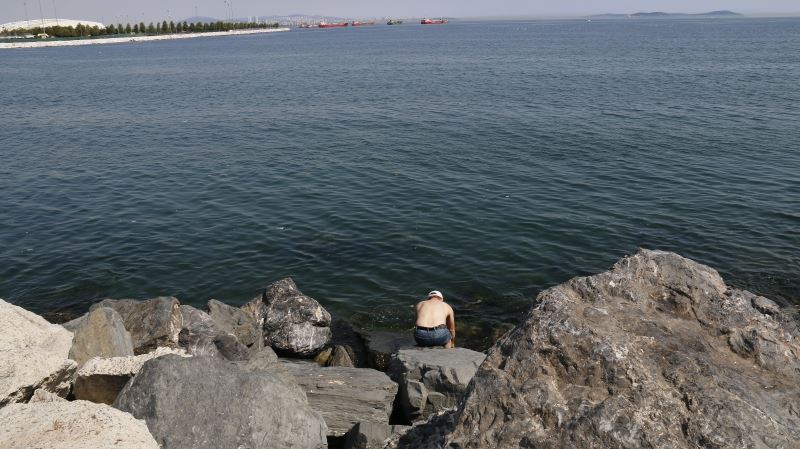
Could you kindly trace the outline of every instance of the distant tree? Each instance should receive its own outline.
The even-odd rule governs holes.
[[[184,31],[184,32],[188,31],[188,23],[185,21],[183,21],[182,24],[182,28]]]
[[[132,28],[130,24],[128,23],[125,27],[125,33],[127,34],[131,34],[132,30]]]
[[[116,32],[116,28],[114,24],[110,24],[106,29],[107,33],[111,35],[117,34]]]
[[[170,33],[175,33],[176,31],[176,27],[174,22],[172,21],[170,21],[169,24],[169,29]]]
[[[146,29],[144,22],[140,22],[139,24],[139,28],[141,33],[145,33]]]
[[[133,29],[133,33],[138,34],[139,34],[139,26],[138,24],[134,24]]]
[[[169,26],[166,20],[162,22],[162,24],[161,28],[163,33],[168,33],[169,31]]]
[[[149,34],[153,34],[156,33],[156,29],[155,26],[153,22],[151,22],[148,24],[147,31]]]
[[[183,33],[184,31],[184,24],[180,22],[176,23],[176,32],[179,33]]]
[[[156,32],[159,34],[163,33],[162,32],[161,23],[159,22],[160,23],[156,23]]]
[[[120,34],[124,33],[124,28],[122,24],[120,23],[118,23],[116,29],[117,33]]]
[[[89,35],[92,36],[98,36],[102,34],[102,30],[96,25],[89,28]]]

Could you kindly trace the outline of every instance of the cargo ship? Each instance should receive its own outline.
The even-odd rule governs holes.
[[[392,20],[394,19],[387,21],[387,25],[399,25],[403,23],[403,21],[401,20]]]
[[[349,26],[349,22],[344,22],[330,23],[322,22],[317,26],[320,28],[330,28],[345,27]]]
[[[423,25],[438,24],[446,24],[448,23],[447,19],[431,19],[423,18],[420,23]]]
[[[351,25],[355,27],[356,26],[364,26],[375,25],[375,21],[368,21],[364,22],[360,21],[353,21]]]

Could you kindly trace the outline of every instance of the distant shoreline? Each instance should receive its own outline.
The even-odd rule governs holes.
[[[213,37],[239,35],[259,34],[281,32],[288,32],[291,28],[276,28],[274,29],[263,29],[237,30],[214,32],[171,34],[163,35],[131,36],[88,39],[64,40],[38,40],[34,42],[22,42],[0,43],[0,49],[15,49],[75,46],[117,44],[125,43],[168,40],[185,39],[205,37]]]

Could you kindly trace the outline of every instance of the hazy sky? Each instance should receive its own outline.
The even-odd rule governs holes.
[[[402,17],[443,16],[450,17],[523,15],[530,16],[567,16],[609,12],[662,11],[673,12],[702,12],[725,9],[746,13],[800,13],[800,0],[557,0],[371,0],[227,0],[231,4],[236,17],[259,15],[280,15],[297,13],[331,15],[347,17]],[[91,19],[105,22],[138,21],[149,21],[170,17],[176,20],[195,15],[195,9],[199,15],[225,18],[227,6],[225,0],[0,0],[0,23],[25,19],[26,3],[28,16],[32,19],[40,16],[40,4],[46,18],[54,16],[54,5],[60,18]]]

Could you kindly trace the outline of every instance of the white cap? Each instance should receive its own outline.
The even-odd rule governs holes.
[[[440,298],[443,299],[443,297],[442,293],[436,290],[435,290],[428,293],[428,298],[434,297],[435,296]]]

